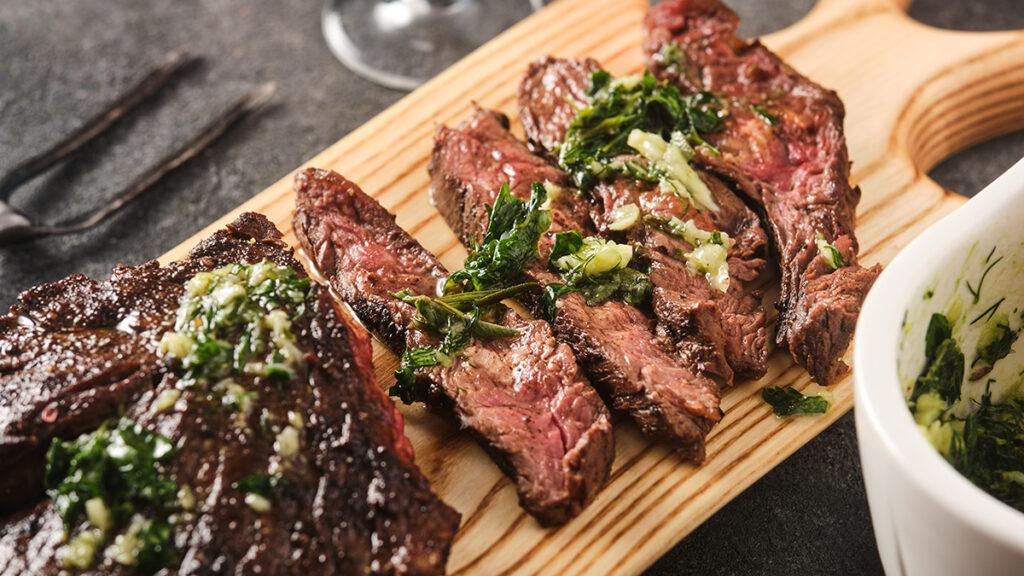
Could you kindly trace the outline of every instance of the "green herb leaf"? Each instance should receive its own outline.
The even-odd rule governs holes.
[[[592,97],[604,90],[612,80],[612,76],[607,70],[600,69],[593,72],[591,76],[590,83],[587,90],[587,95]]]
[[[399,369],[395,372],[396,382],[389,390],[389,394],[398,398],[406,404],[426,400],[426,391],[420,390],[415,375],[416,369],[440,365],[447,365],[451,359],[468,346],[474,337],[482,339],[519,336],[519,330],[481,319],[484,315],[496,310],[501,300],[513,297],[525,291],[540,288],[538,283],[521,283],[505,288],[455,293],[439,297],[413,294],[407,290],[391,293],[393,297],[415,306],[417,313],[413,321],[416,326],[442,336],[441,343],[436,347],[406,348],[402,356]]]
[[[72,528],[83,516],[85,502],[92,498],[102,498],[116,525],[124,524],[137,509],[169,510],[175,502],[177,484],[163,473],[163,465],[175,452],[168,439],[160,435],[146,431],[129,420],[124,419],[117,422],[108,422],[93,432],[84,434],[72,441],[53,440],[48,452],[45,480],[46,487],[68,529]]]
[[[840,251],[836,248],[834,244],[828,242],[822,233],[817,232],[815,238],[815,242],[820,255],[831,268],[836,269],[846,266],[847,264]]]
[[[652,285],[647,275],[631,268],[622,268],[612,272],[596,276],[590,277],[585,281],[577,284],[576,289],[582,294],[588,305],[594,306],[600,304],[609,299],[617,297],[631,305],[638,306],[644,303],[649,297]]]
[[[164,470],[164,464],[174,455],[174,448],[166,437],[143,429],[128,419],[106,422],[96,430],[69,441],[53,440],[46,456],[45,486],[69,534],[85,520],[96,522],[92,512],[86,514],[86,501],[99,500],[104,519],[97,527],[104,535],[124,529],[135,515],[148,517],[148,532],[136,560],[141,571],[151,574],[174,561],[174,551],[169,529],[165,530],[168,516],[176,509],[178,485]]]
[[[788,387],[767,387],[762,389],[762,397],[772,408],[775,415],[779,417],[786,417],[803,414],[823,414],[830,408],[830,401],[821,395],[805,396],[794,388]]]
[[[518,282],[527,263],[538,256],[537,247],[540,238],[549,228],[551,221],[550,211],[541,208],[548,195],[542,184],[534,183],[532,190],[532,196],[527,204],[511,195],[507,184],[502,185],[489,216],[488,228],[482,244],[472,249],[464,264],[464,268],[450,275],[445,286],[445,294],[449,293],[509,286]]]
[[[169,356],[179,358],[187,379],[214,381],[234,374],[253,373],[271,378],[290,379],[304,360],[295,346],[290,323],[305,313],[307,299],[311,292],[310,280],[299,276],[294,269],[267,261],[254,264],[233,264],[210,271],[197,273],[186,285],[186,294],[182,297],[174,330],[165,334],[160,344],[160,351]]]
[[[557,233],[552,252],[548,260],[548,268],[558,273],[565,284],[556,284],[554,288],[546,288],[543,300],[545,311],[551,319],[555,315],[557,298],[572,291],[579,291],[589,306],[598,305],[612,298],[619,298],[632,305],[642,304],[648,297],[652,288],[649,276],[628,266],[633,252],[630,247],[589,237],[584,239],[576,230]]]
[[[689,120],[690,128],[688,135],[688,140],[694,147],[702,145],[709,146],[700,135],[721,131],[724,125],[721,105],[717,97],[710,92],[701,91],[688,98],[684,109]]]
[[[234,487],[241,492],[247,494],[255,494],[267,498],[272,497],[275,491],[286,482],[281,474],[251,474],[234,483]]]
[[[953,402],[959,399],[965,370],[965,361],[964,356],[954,338],[950,337],[937,344],[933,357],[915,383],[911,396],[912,402],[926,392],[935,391],[940,397],[948,402]]]
[[[760,104],[751,106],[753,112],[769,125],[774,126],[778,124],[778,119],[768,111],[766,107]]]
[[[401,359],[400,368],[395,372],[396,382],[389,390],[389,396],[398,397],[406,406],[415,402],[421,402],[427,399],[426,391],[420,389],[415,378],[415,371],[419,368],[436,366],[440,364],[436,348],[426,347],[406,348]]]
[[[545,285],[542,300],[543,308],[546,318],[550,322],[554,322],[557,315],[557,301],[564,295],[570,293],[576,290],[573,286],[557,283],[552,283]]]
[[[136,553],[135,566],[140,573],[147,574],[153,574],[174,563],[176,559],[176,553],[172,538],[172,531],[170,523],[163,519],[150,519],[143,524],[136,535],[140,543]]]
[[[519,332],[514,329],[479,319],[484,307],[492,305],[496,295],[500,294],[504,298],[509,298],[528,290],[539,288],[538,283],[522,283],[500,290],[484,290],[460,293],[442,297],[435,297],[423,295],[415,295],[406,290],[390,294],[394,297],[412,305],[418,310],[413,322],[416,326],[443,336],[455,331],[461,334],[465,331],[476,337],[518,336]],[[449,304],[447,300],[454,300],[458,305]]]
[[[983,326],[977,343],[976,356],[972,362],[970,380],[976,381],[988,374],[994,366],[996,362],[1008,356],[1014,343],[1020,333],[1009,328],[1008,320],[1004,314],[998,316],[994,316]]]
[[[944,341],[952,337],[952,328],[947,317],[944,314],[934,313],[929,320],[929,324],[926,330],[925,349],[925,356],[928,363],[934,358],[940,344]]]
[[[514,297],[522,292],[535,289],[540,286],[534,282],[525,282],[502,288],[496,288],[466,292],[459,292],[448,294],[438,297],[440,301],[462,311],[468,311],[475,307],[483,309],[506,299]]]
[[[1004,257],[1002,256],[992,261],[996,248],[994,246],[984,261],[986,265],[977,283],[977,286],[973,286],[969,280],[965,283],[968,290],[972,295],[974,304],[978,303],[980,299],[984,283],[988,275],[994,267],[1002,261]]]
[[[977,409],[963,420],[963,434],[955,434],[951,447],[950,460],[954,467],[970,480],[988,493],[1024,513],[1024,400],[1017,398],[1009,398],[999,404],[992,404],[990,391],[986,390]]]
[[[502,186],[490,211],[488,228],[481,244],[473,248],[462,269],[450,275],[445,284],[443,296],[414,295],[406,289],[391,295],[414,306],[418,312],[414,320],[416,326],[442,336],[440,346],[405,349],[399,369],[395,372],[396,382],[389,390],[389,394],[408,404],[426,399],[426,391],[420,390],[415,375],[417,369],[446,363],[471,343],[472,338],[516,337],[520,332],[492,321],[501,311],[500,301],[540,287],[537,283],[518,283],[529,260],[538,257],[537,247],[540,237],[548,230],[551,220],[550,211],[541,208],[548,195],[543,185],[535,183],[528,203],[511,196],[507,183]]]
[[[668,42],[662,46],[658,53],[662,64],[668,72],[678,74],[683,72],[687,60],[686,55],[678,44],[672,42]]]
[[[703,146],[714,150],[704,139],[703,135],[722,130],[724,116],[720,102],[713,94],[706,92],[684,97],[674,85],[659,82],[649,72],[640,77],[612,79],[606,71],[600,70],[592,74],[588,93],[591,98],[590,104],[579,111],[567,129],[565,138],[559,149],[559,163],[570,175],[580,190],[586,191],[599,181],[622,173],[645,172],[627,163],[616,163],[617,157],[634,154],[627,142],[628,136],[634,129],[661,135],[665,140],[670,140],[673,132],[681,133],[690,146]]]
[[[556,267],[556,262],[563,257],[576,254],[583,246],[584,239],[578,231],[574,230],[568,230],[570,231],[560,232],[555,235],[555,241],[547,263],[549,269]]]
[[[994,380],[989,380],[981,400],[965,418],[959,418],[949,407],[960,399],[963,382],[963,357],[953,337],[949,322],[944,316],[937,314],[931,318],[926,336],[928,363],[915,384],[910,403],[915,419],[925,432],[926,436],[957,470],[977,486],[1016,509],[1024,512],[1024,399],[1009,395],[999,404],[993,404],[990,387]],[[1016,336],[1003,318],[991,318],[979,339],[977,363],[989,366],[1007,354]]]

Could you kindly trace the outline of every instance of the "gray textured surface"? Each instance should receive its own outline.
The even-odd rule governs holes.
[[[0,307],[12,303],[20,289],[77,272],[102,278],[119,261],[136,264],[161,254],[397,100],[402,94],[373,86],[339,67],[320,38],[319,1],[239,0],[0,0],[0,173],[62,135],[102,106],[169,50],[184,47],[207,58],[205,64],[182,76],[167,93],[57,170],[32,183],[14,196],[14,204],[42,217],[61,218],[97,204],[176,145],[241,92],[260,82],[277,81],[276,105],[245,124],[106,225],[85,234],[0,249]],[[872,574],[880,571],[860,475],[852,417],[848,415],[732,502],[652,567],[649,574]],[[1024,4],[1019,0],[919,0],[911,14],[933,25],[974,30],[1024,27]],[[932,172],[942,185],[964,193],[976,191],[1024,155],[1024,135],[1011,135],[980,146],[943,163]],[[744,33],[761,34],[788,25],[808,9],[812,0],[731,0],[744,19]]]

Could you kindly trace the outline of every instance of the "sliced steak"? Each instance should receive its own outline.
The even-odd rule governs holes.
[[[704,457],[704,439],[712,424],[721,418],[718,386],[711,380],[681,365],[672,354],[672,345],[655,333],[654,324],[643,312],[620,301],[610,300],[598,306],[588,306],[577,292],[561,297],[553,325],[557,338],[570,346],[594,383],[615,408],[628,412],[648,435],[667,439],[684,457],[699,463]],[[508,131],[508,119],[500,114],[482,109],[456,129],[438,128],[431,165],[431,197],[452,228],[468,246],[481,240],[486,229],[488,209],[502,183],[509,182],[512,194],[523,200],[529,197],[531,182],[547,182],[567,188],[569,184],[563,172],[532,153]],[[525,277],[543,284],[561,281],[544,267],[554,233],[572,228],[591,235],[587,203],[577,194],[567,190],[551,203],[552,225],[548,236],[541,239],[541,257],[525,271]],[[527,299],[526,304],[539,314],[540,302]]]
[[[734,241],[729,256],[731,282],[728,292],[722,295],[688,269],[682,256],[693,248],[680,239],[672,237],[643,222],[631,228],[630,239],[647,249],[651,263],[650,275],[654,286],[653,303],[660,330],[675,341],[684,360],[730,384],[734,370],[740,377],[756,379],[765,374],[767,358],[764,312],[761,303],[767,237],[756,215],[716,176],[706,171],[698,171],[702,180],[709,186],[719,207],[717,211],[698,212],[672,196],[662,193],[654,186],[625,177],[598,184],[591,192],[592,218],[600,235],[615,235],[607,229],[615,209],[631,203],[640,207],[642,217],[693,219],[701,229],[725,231]],[[591,103],[587,93],[592,73],[601,68],[593,59],[577,60],[546,57],[531,64],[518,90],[520,112],[528,139],[534,149],[554,159],[568,128],[580,109]]]
[[[470,429],[516,483],[521,505],[545,525],[561,524],[578,514],[606,482],[614,455],[613,437],[608,410],[580,371],[571,349],[555,340],[546,321],[526,321],[506,309],[504,323],[519,330],[520,336],[473,341],[450,365],[419,369],[418,377],[433,393],[436,403],[452,409],[463,427]],[[406,288],[417,294],[435,294],[438,280],[448,275],[440,262],[394,222],[394,217],[351,182],[333,172],[309,169],[296,177],[297,207],[294,226],[305,249],[314,256],[319,270],[373,330],[399,354],[408,346],[436,345],[437,337],[410,325],[416,309],[388,295]],[[404,333],[404,342],[391,336]]]
[[[553,160],[557,160],[557,150],[564,140],[568,127],[576,117],[579,109],[588,105],[590,101],[588,93],[591,75],[601,69],[600,63],[592,58],[578,59],[564,59],[547,56],[530,63],[526,74],[518,86],[517,95],[519,112],[530,149],[536,153],[548,156]]]
[[[814,380],[829,385],[848,370],[841,358],[847,348],[863,299],[881,268],[863,269],[857,262],[857,245],[854,229],[856,205],[861,193],[849,183],[850,166],[843,130],[844,107],[837,94],[803,77],[757,41],[749,42],[735,36],[739,18],[718,0],[667,0],[652,8],[645,19],[645,48],[649,68],[661,78],[677,83],[685,92],[708,90],[721,95],[728,114],[725,130],[706,137],[722,154],[718,155],[700,151],[697,160],[736,184],[749,198],[763,206],[781,265],[782,284],[777,342],[788,348],[796,361],[807,368]],[[840,249],[847,266],[824,269],[815,241],[817,233]]]
[[[265,217],[249,212],[195,247],[187,259],[162,267],[153,262],[137,267],[118,267],[108,281],[96,282],[77,276],[26,291],[0,324],[0,346],[5,352],[1,374],[4,450],[45,450],[54,438],[71,438],[121,414],[148,431],[165,435],[176,449],[165,471],[178,486],[188,486],[196,504],[171,525],[175,551],[171,571],[181,574],[248,573],[283,574],[442,573],[460,516],[438,499],[416,467],[400,414],[374,381],[368,335],[339,312],[326,290],[313,285],[289,327],[305,360],[286,381],[240,372],[230,378],[250,394],[251,409],[240,412],[228,406],[219,387],[205,381],[183,381],[180,360],[158,353],[158,341],[172,326],[187,281],[197,274],[237,263],[273,262],[306,276],[274,226]],[[0,574],[60,574],[67,570],[63,563],[64,528],[56,506],[47,498],[32,503],[23,497],[20,510],[4,518],[0,547]],[[268,511],[250,505],[239,484],[252,475],[269,474],[275,467],[285,487],[267,495]],[[117,562],[100,548],[90,569],[100,573],[133,574],[133,568]],[[296,431],[293,453],[284,452],[279,434],[287,425]],[[40,459],[24,462],[38,468],[31,473],[41,477]],[[8,467],[5,478],[22,472]],[[171,394],[172,404],[158,407]]]

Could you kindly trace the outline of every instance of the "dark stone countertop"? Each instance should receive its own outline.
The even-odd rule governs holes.
[[[167,52],[182,46],[205,57],[204,64],[183,75],[170,89],[64,165],[18,191],[11,203],[34,215],[57,220],[98,204],[187,138],[239,94],[261,82],[276,81],[278,89],[272,108],[238,126],[231,134],[110,221],[87,233],[0,249],[0,307],[11,304],[21,289],[76,272],[103,278],[116,262],[136,264],[160,255],[396,101],[403,94],[372,85],[344,69],[329,53],[320,34],[320,1],[282,2],[275,0],[74,0],[0,0],[0,173],[67,133],[113,98]],[[871,574],[880,572],[860,471],[852,415],[847,415],[719,512],[652,567],[648,574]],[[911,15],[933,25],[975,30],[1024,28],[1024,7],[1019,0],[917,0]],[[931,173],[944,186],[966,194],[980,189],[1024,154],[1024,135],[1017,134],[986,143],[943,163]],[[744,33],[755,36],[786,26],[808,10],[813,0],[730,0],[744,19]]]

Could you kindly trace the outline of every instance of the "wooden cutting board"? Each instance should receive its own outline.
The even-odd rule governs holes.
[[[402,408],[418,463],[442,498],[464,515],[448,566],[452,574],[546,573],[550,574],[639,573],[699,524],[852,407],[852,381],[848,378],[831,388],[836,405],[827,415],[784,421],[775,418],[757,393],[765,385],[809,387],[808,375],[781,352],[773,354],[766,378],[736,386],[722,400],[726,416],[709,437],[706,463],[698,468],[682,463],[666,446],[649,442],[626,420],[616,423],[617,454],[610,482],[580,517],[560,529],[543,529],[518,507],[514,487],[466,433],[419,407]],[[864,191],[857,215],[863,263],[885,262],[928,225],[964,202],[926,177],[927,170],[943,158],[975,142],[1024,127],[1024,32],[965,33],[933,29],[912,21],[902,12],[909,0],[824,0],[803,20],[763,41],[807,76],[839,92],[848,110],[846,125],[854,178]],[[459,267],[466,254],[428,200],[427,164],[435,125],[456,123],[471,114],[472,101],[507,112],[517,124],[514,92],[527,63],[540,56],[595,57],[616,75],[642,70],[641,25],[648,0],[560,0],[498,37],[309,161],[306,165],[333,169],[355,181],[398,216],[398,222],[451,268]],[[163,257],[164,262],[181,257],[199,240],[243,211],[263,212],[284,231],[289,242],[298,246],[291,228],[293,172]],[[375,358],[380,386],[390,386],[397,358],[376,345]]]

